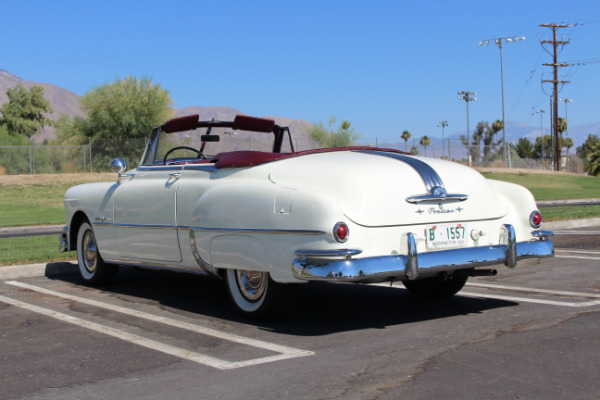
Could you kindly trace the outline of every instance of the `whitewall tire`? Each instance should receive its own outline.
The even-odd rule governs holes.
[[[279,316],[284,306],[286,294],[286,286],[273,281],[267,272],[240,270],[227,270],[224,275],[229,295],[236,310],[246,318],[253,320],[260,320],[271,319]]]
[[[99,251],[93,229],[88,222],[84,222],[79,228],[77,236],[77,255],[80,274],[86,283],[93,285],[102,285],[111,283],[115,280],[118,270],[117,266],[104,263]]]

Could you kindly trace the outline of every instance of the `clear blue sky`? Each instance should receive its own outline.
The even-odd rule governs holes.
[[[506,120],[539,127],[539,117],[530,116],[535,109],[549,109],[549,98],[542,92],[541,79],[550,79],[551,68],[541,65],[553,61],[540,45],[538,37],[551,39],[551,29],[538,27],[544,23],[576,23],[580,24],[557,32],[571,42],[560,52],[559,61],[600,60],[600,1],[511,1],[326,1],[176,1],[28,1],[0,0],[0,67],[27,80],[52,83],[81,95],[92,88],[128,75],[148,76],[169,90],[176,107],[197,106],[229,106],[255,116],[268,115],[327,122],[332,115],[349,120],[364,139],[374,137],[394,138],[407,129],[415,136],[442,136],[436,122],[447,119],[446,135],[466,130],[465,102],[457,100],[457,90],[476,91],[478,100],[469,104],[471,128],[479,121],[501,119],[500,54],[496,45],[478,47],[479,40],[524,35],[524,42],[504,44],[503,53]],[[558,95],[574,99],[567,108],[570,126],[600,121],[600,62],[560,69],[561,79],[572,81]],[[563,102],[558,113],[563,117]]]

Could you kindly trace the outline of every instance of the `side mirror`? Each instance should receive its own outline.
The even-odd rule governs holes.
[[[115,173],[119,174],[120,175],[126,170],[127,166],[126,161],[120,158],[115,158],[111,163],[111,170]]]

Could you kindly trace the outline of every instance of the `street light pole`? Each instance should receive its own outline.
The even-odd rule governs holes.
[[[504,101],[503,78],[503,57],[502,52],[503,44],[503,40],[507,43],[518,41],[525,40],[525,36],[517,36],[505,38],[501,36],[501,37],[495,39],[491,39],[480,41],[479,44],[481,46],[485,44],[487,46],[491,42],[499,46],[500,54],[501,83],[502,116],[503,145],[504,153],[504,165],[507,166],[507,153],[508,155],[508,159],[509,169],[511,166],[511,162],[510,155],[507,150],[506,134],[505,129],[505,114]]]
[[[543,150],[544,145],[543,140],[544,140],[543,129],[543,113],[545,113],[545,111],[543,110],[538,110],[535,112],[540,114],[540,126],[541,146],[541,151],[542,167],[544,162],[543,160],[544,156],[544,148]],[[542,169],[544,169],[543,166]]]
[[[444,128],[449,125],[447,121],[440,121],[437,126],[442,128],[442,159],[445,155],[445,151],[444,138]]]
[[[568,136],[568,120],[567,107],[567,103],[574,101],[571,99],[565,98],[563,99],[559,99],[559,101],[563,101],[565,104],[565,116],[566,130],[565,132],[567,138]]]
[[[458,92],[459,97],[457,98],[460,100],[464,100],[466,103],[467,128],[468,151],[469,163],[471,163],[471,140],[469,126],[469,109],[468,105],[470,101],[473,101],[478,99],[472,96],[476,95],[476,93],[467,91],[462,91]]]

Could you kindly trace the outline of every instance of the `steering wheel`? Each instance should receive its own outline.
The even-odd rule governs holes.
[[[166,164],[168,156],[168,155],[172,153],[174,151],[183,149],[188,150],[190,150],[198,154],[198,158],[205,159],[207,158],[198,150],[188,146],[176,146],[178,147],[171,148],[165,155],[163,161],[163,165],[168,165]]]

